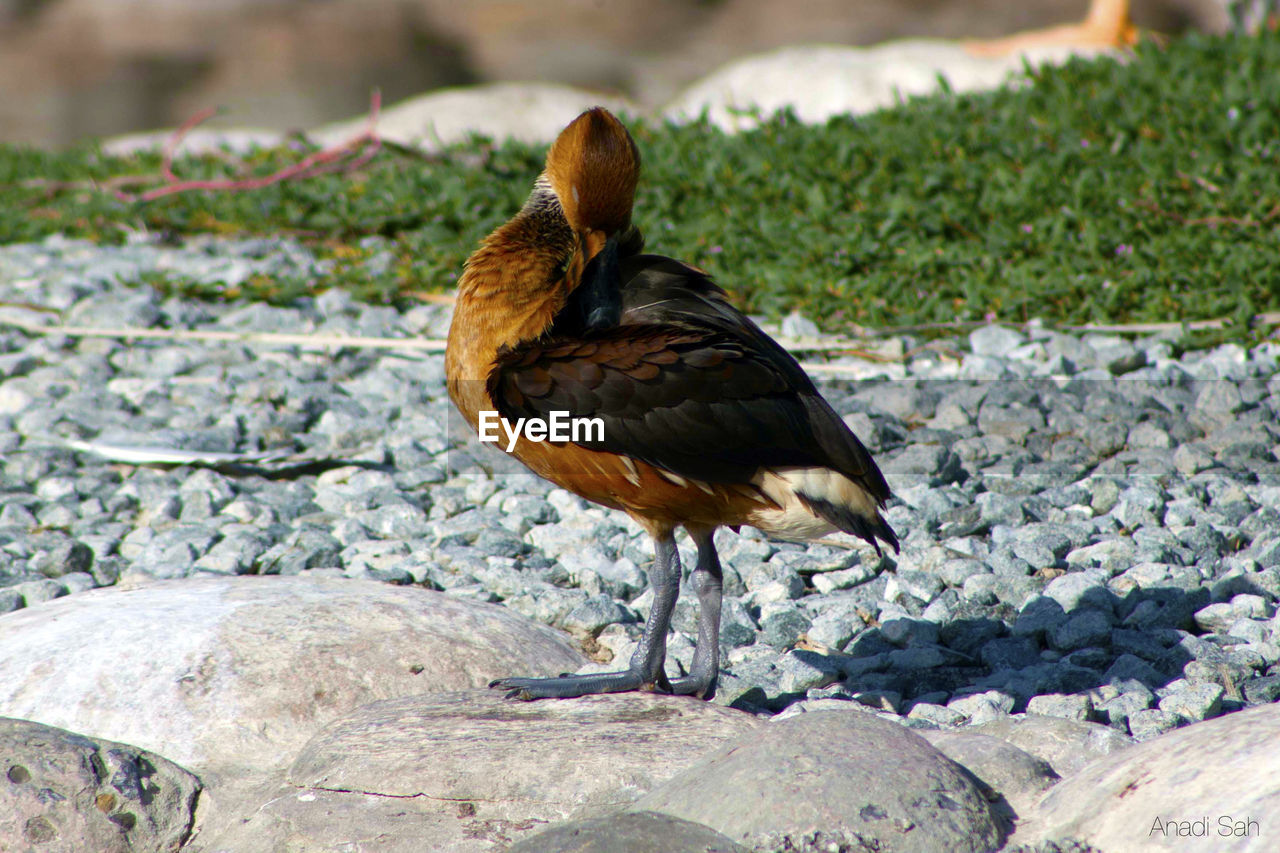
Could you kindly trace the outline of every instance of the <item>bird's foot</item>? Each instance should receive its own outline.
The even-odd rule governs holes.
[[[551,678],[516,677],[497,679],[489,684],[489,688],[507,691],[504,698],[526,701],[545,698],[571,698],[587,695],[637,691],[661,693],[673,693],[672,686],[664,674],[657,679],[647,679],[638,671],[626,670],[618,672],[611,672],[582,675],[565,674]]]
[[[671,692],[676,695],[688,695],[703,699],[710,699],[714,696],[716,683],[716,675],[706,676],[700,676],[695,674],[674,679],[670,682]]]

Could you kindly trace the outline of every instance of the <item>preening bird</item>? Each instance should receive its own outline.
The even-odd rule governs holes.
[[[897,538],[880,513],[891,492],[870,455],[787,352],[733,306],[706,273],[672,258],[642,253],[642,240],[631,219],[641,157],[628,131],[610,112],[598,107],[581,114],[556,139],[524,208],[483,240],[464,266],[445,355],[450,398],[475,429],[483,412],[495,412],[510,422],[562,412],[603,421],[603,434],[573,442],[517,440],[512,454],[537,474],[589,500],[627,513],[653,537],[656,555],[648,574],[655,597],[637,649],[625,671],[553,678],[503,678],[491,684],[523,700],[636,690],[711,696],[718,675],[722,571],[712,537],[718,527],[748,525],[786,539],[811,539],[842,529],[880,548],[877,539],[897,549]],[[689,675],[668,681],[664,671],[666,640],[682,574],[674,533],[683,526],[697,547],[697,563],[689,579],[700,603],[698,640]]]

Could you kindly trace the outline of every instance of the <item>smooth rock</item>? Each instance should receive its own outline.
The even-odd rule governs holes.
[[[316,729],[369,700],[434,690],[474,687],[513,672],[548,675],[575,669],[586,661],[562,635],[498,607],[459,600],[439,593],[366,581],[296,576],[194,579],[91,591],[13,613],[0,620],[0,712],[128,743],[163,754],[204,775],[206,770],[236,775],[288,762]]]
[[[1057,773],[1064,778],[1070,776],[1091,761],[1125,749],[1134,743],[1133,739],[1104,725],[1070,720],[1063,718],[1027,714],[1007,716],[969,728],[969,732],[988,735],[999,738],[1043,760]]]
[[[0,850],[50,853],[123,853],[177,850],[191,832],[201,783],[194,775],[163,757],[127,744],[95,739],[28,720],[0,718],[0,760],[5,776],[0,782]]]
[[[631,810],[651,810],[702,823],[754,849],[795,849],[806,835],[821,832],[830,844],[886,851],[987,851],[997,849],[1003,838],[999,820],[974,781],[950,760],[913,732],[868,713],[818,711],[771,723],[722,748],[634,804]]]
[[[862,48],[813,44],[786,48],[737,60],[710,74],[683,92],[665,109],[665,117],[675,121],[690,121],[705,111],[709,120],[728,133],[752,128],[779,110],[791,108],[802,123],[822,123],[837,115],[856,115],[897,104],[902,98],[936,92],[942,77],[954,93],[995,87],[1024,68],[1023,54],[992,58],[974,56],[959,43],[919,39],[898,41]],[[1064,60],[1071,52],[1062,48],[1049,48],[1027,57],[1033,63]]]
[[[659,813],[643,812],[628,812],[601,818],[595,818],[561,824],[515,844],[509,848],[508,853],[748,853],[747,849],[708,827]]]
[[[337,853],[358,848],[363,839],[379,838],[379,853],[478,853],[497,849],[569,818],[592,817],[626,804],[700,760],[709,751],[762,725],[754,716],[690,698],[637,693],[520,703],[488,690],[413,696],[370,703],[325,727],[302,749],[289,772],[275,784],[246,788],[223,798],[202,826],[211,852],[291,848]]]
[[[1023,843],[1059,838],[1077,838],[1104,850],[1137,850],[1149,846],[1198,853],[1258,853],[1274,850],[1274,817],[1280,809],[1280,757],[1274,747],[1280,735],[1280,706],[1270,705],[1243,711],[1186,728],[1175,730],[1096,762],[1065,779],[1048,793],[1029,816],[1028,826],[1018,833]],[[1177,823],[1201,820],[1208,820],[1203,832],[1178,832]],[[1228,816],[1227,834],[1222,834],[1221,817]]]
[[[565,126],[584,110],[600,104],[621,115],[637,115],[640,111],[635,105],[616,97],[602,97],[599,93],[559,84],[505,82],[436,90],[390,106],[379,116],[378,133],[384,139],[430,151],[461,142],[475,135],[485,136],[499,142],[509,138],[531,143],[547,143],[554,139]],[[341,144],[366,128],[367,117],[362,117],[323,126],[308,134],[312,139],[323,145]]]
[[[1001,739],[968,731],[923,730],[918,733],[949,758],[968,770],[991,790],[993,799],[1000,798],[1008,808],[1006,815],[1012,821],[1028,812],[1046,790],[1061,778],[1045,761],[1030,754]]]

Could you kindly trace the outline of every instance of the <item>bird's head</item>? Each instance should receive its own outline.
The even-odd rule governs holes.
[[[556,197],[569,225],[587,244],[589,256],[607,238],[618,234],[629,227],[640,166],[639,152],[629,133],[619,120],[604,108],[596,107],[581,114],[562,131],[549,150],[543,177]]]

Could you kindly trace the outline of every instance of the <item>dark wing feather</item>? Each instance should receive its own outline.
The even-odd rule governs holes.
[[[822,463],[862,483],[880,500],[888,500],[889,489],[871,456],[817,390],[808,376],[790,354],[729,303],[726,293],[703,272],[679,261],[659,255],[633,254],[622,259],[620,265],[623,304],[622,323],[688,326],[722,332],[741,342],[781,375],[805,406],[807,424],[813,431],[813,439],[821,451]],[[713,385],[701,391],[708,399],[714,399],[718,392]],[[716,357],[713,352],[703,357]]]
[[[567,412],[576,417],[598,417],[604,421],[603,440],[579,442],[586,447],[630,456],[687,477],[716,483],[747,482],[760,466],[805,466],[826,464],[822,450],[812,443],[808,408],[780,370],[739,341],[721,333],[650,326],[621,326],[598,334],[574,349],[554,339],[518,349],[501,358],[489,381],[489,391],[504,418],[549,417],[552,412]]]
[[[504,418],[546,417],[555,410],[604,420],[604,440],[581,445],[638,459],[686,477],[719,483],[748,481],[760,467],[821,466],[832,468],[861,483],[881,502],[888,498],[889,488],[865,448],[830,407],[793,357],[728,302],[725,292],[699,270],[664,256],[638,254],[624,247],[617,262],[599,270],[568,315],[558,319],[548,338],[522,345],[500,358],[489,378],[489,391]],[[621,303],[619,324],[581,331],[581,318],[599,304],[609,305],[611,315]]]

